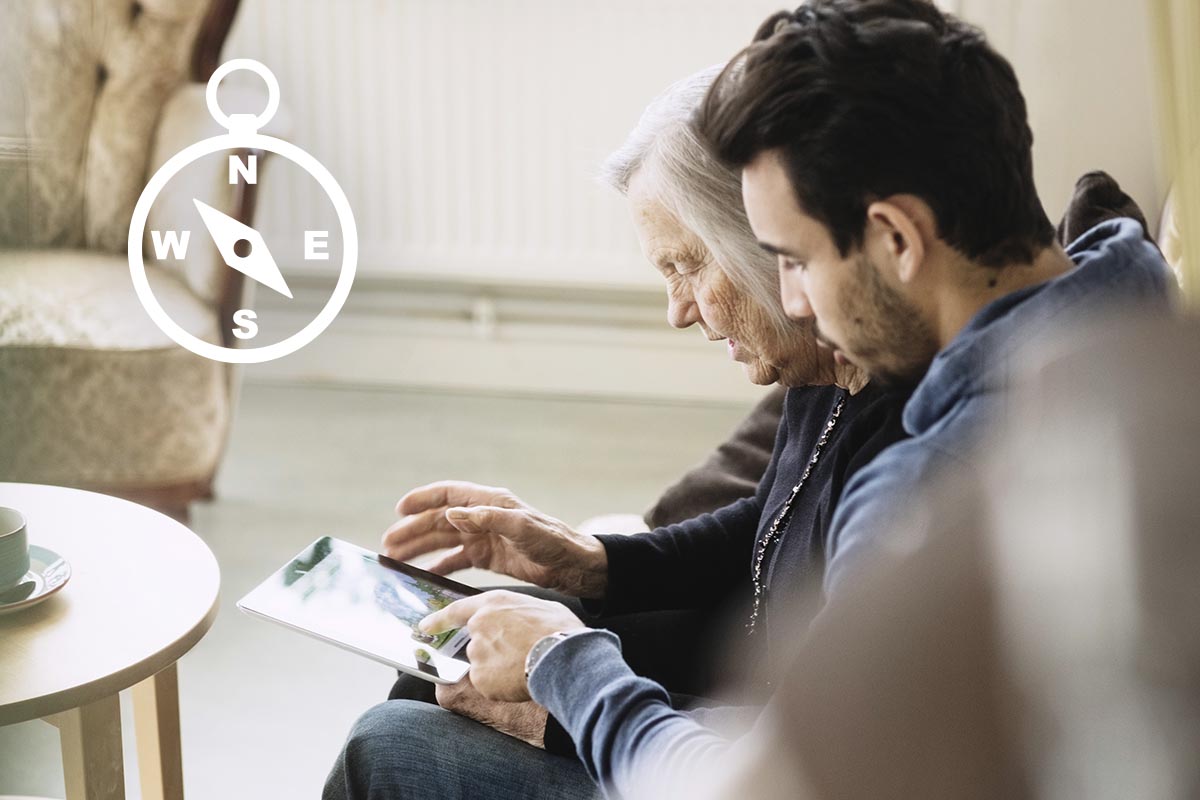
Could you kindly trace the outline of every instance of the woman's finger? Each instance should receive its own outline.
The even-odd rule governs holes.
[[[385,530],[382,539],[384,547],[397,546],[401,545],[405,542],[433,532],[451,532],[456,530],[445,517],[444,509],[437,508],[403,517],[395,522]]]
[[[475,566],[461,545],[452,550],[438,561],[427,568],[428,571],[438,575],[448,575],[459,570]]]
[[[545,536],[547,531],[527,510],[504,508],[492,506],[476,506],[451,508],[446,510],[445,515],[450,524],[463,533],[486,534],[498,535],[515,542],[522,542]]]
[[[401,515],[418,513],[430,509],[464,505],[492,504],[500,496],[508,494],[506,490],[464,481],[440,481],[413,489],[398,501],[395,512]]]
[[[463,536],[457,531],[445,532],[437,531],[384,548],[384,554],[397,561],[406,561],[431,552],[449,547],[461,545]]]

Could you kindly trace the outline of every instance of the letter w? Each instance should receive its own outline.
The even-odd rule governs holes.
[[[152,230],[151,234],[157,259],[162,260],[166,258],[167,250],[171,252],[171,257],[177,259],[185,258],[190,238],[190,231],[183,231],[181,236],[179,231],[169,230],[164,233],[157,230]]]

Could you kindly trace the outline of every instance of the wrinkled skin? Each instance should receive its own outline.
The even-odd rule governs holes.
[[[532,701],[518,702],[506,702],[491,700],[483,696],[472,682],[471,674],[469,673],[456,684],[448,685],[438,684],[435,690],[437,701],[441,707],[486,725],[538,748],[544,749],[544,736],[548,715],[547,709]]]
[[[395,560],[407,560],[441,548],[453,548],[429,569],[441,575],[472,566],[494,571],[574,596],[589,598],[602,598],[607,584],[607,555],[602,544],[593,536],[577,533],[562,522],[529,507],[505,489],[458,481],[442,481],[413,489],[398,502],[396,510],[400,517],[383,535],[382,552]]]
[[[649,179],[639,172],[630,181],[628,194],[634,225],[644,257],[663,275],[668,287],[668,322],[677,329],[697,325],[710,341],[728,340],[736,343],[732,356],[743,365],[749,380],[758,385],[781,383],[788,386],[825,385],[852,379],[852,375],[839,376],[832,355],[818,346],[810,322],[777,323],[783,316],[763,307],[732,281],[727,270],[717,263],[699,235],[685,226],[659,199]]]

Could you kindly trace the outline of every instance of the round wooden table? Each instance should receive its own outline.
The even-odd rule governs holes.
[[[19,509],[27,519],[30,543],[52,549],[71,563],[70,583],[40,604],[0,616],[0,725],[40,718],[60,729],[67,800],[125,798],[119,693],[131,687],[142,794],[145,799],[183,797],[176,661],[196,644],[210,628],[218,609],[219,571],[215,558],[203,541],[183,525],[162,514],[130,502],[91,492],[43,485],[0,483],[0,505]]]

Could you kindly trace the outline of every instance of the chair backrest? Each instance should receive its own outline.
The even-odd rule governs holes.
[[[1195,291],[1196,287],[1188,285],[1186,280],[1187,270],[1184,263],[1184,254],[1183,239],[1176,210],[1176,191],[1172,189],[1163,208],[1157,242],[1168,262],[1174,271],[1184,291],[1189,294]]]
[[[0,85],[5,96],[0,113],[0,247],[68,247],[124,252],[132,209],[142,189],[160,112],[170,95],[188,80],[207,80],[215,65],[238,4],[236,0],[40,0],[13,4],[0,39]]]

